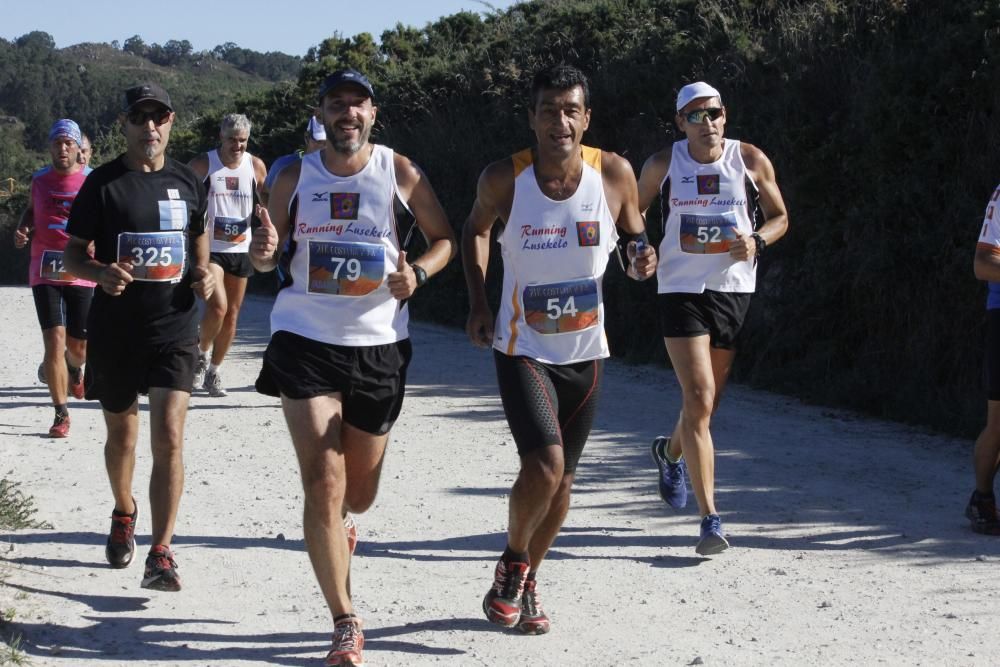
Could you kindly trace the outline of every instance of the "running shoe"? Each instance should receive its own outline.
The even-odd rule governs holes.
[[[721,526],[721,520],[718,514],[710,514],[703,518],[701,524],[701,537],[695,551],[700,555],[712,555],[720,553],[728,548],[729,544],[724,535]]]
[[[355,552],[358,540],[358,534],[357,525],[352,515],[348,513],[344,518],[343,522],[345,531],[347,538],[350,556],[353,556]]]
[[[688,493],[686,482],[686,465],[683,459],[671,464],[667,457],[667,452],[671,438],[660,436],[653,440],[651,447],[651,454],[659,472],[658,484],[661,497],[669,506],[679,510],[687,505]]]
[[[71,371],[69,373],[69,390],[72,396],[77,399],[83,399],[85,394],[84,379],[83,368],[77,368],[75,372]]]
[[[484,598],[483,603],[483,609],[488,621],[509,628],[517,625],[521,612],[522,598],[529,567],[528,563],[522,562],[506,562],[501,558],[496,565],[494,582]]]
[[[224,397],[228,395],[222,384],[220,373],[217,370],[215,371],[206,372],[204,377],[203,388],[208,392],[211,397]]]
[[[207,354],[203,353],[199,353],[198,359],[194,373],[193,387],[197,388],[202,386],[204,382],[205,376],[209,363],[209,358]]]
[[[49,430],[49,437],[54,438],[68,438],[70,426],[70,417],[68,413],[62,414],[57,413],[53,423]]]
[[[146,558],[144,576],[140,587],[147,589],[170,592],[175,592],[181,590],[181,583],[173,553],[166,545],[154,545],[150,550]]]
[[[112,568],[119,569],[127,567],[133,560],[136,547],[134,535],[138,512],[137,504],[134,513],[130,515],[113,510],[111,526],[106,545],[106,558]]]
[[[972,530],[977,533],[991,535],[1000,535],[1000,516],[998,516],[995,499],[983,499],[974,492],[965,511],[965,516],[970,522]]]
[[[47,386],[47,378],[44,366],[44,362],[39,364],[37,371],[37,378],[40,383]]]
[[[546,634],[550,629],[550,621],[541,606],[541,601],[537,591],[537,580],[530,579],[525,582],[521,606],[520,616],[517,626],[518,630],[525,634],[532,635]]]
[[[335,623],[331,649],[324,660],[327,667],[360,667],[364,665],[362,653],[364,642],[361,619],[353,615]]]

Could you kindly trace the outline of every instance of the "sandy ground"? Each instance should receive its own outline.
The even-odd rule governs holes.
[[[1000,663],[1000,643],[995,630],[1000,540],[973,535],[961,515],[970,485],[970,443],[799,403],[792,399],[733,386],[716,420],[718,503],[734,548],[711,559],[696,556],[697,511],[671,512],[659,499],[647,445],[677,414],[679,391],[667,369],[608,363],[599,416],[583,460],[568,521],[540,573],[540,593],[554,625],[547,636],[527,637],[493,627],[482,617],[481,600],[504,542],[508,492],[517,470],[517,458],[496,393],[491,356],[470,346],[460,332],[414,324],[414,360],[406,405],[394,431],[376,507],[359,518],[361,537],[352,575],[356,606],[366,623],[366,661],[371,665],[635,664],[640,665],[994,665]],[[174,543],[185,588],[177,595],[141,590],[141,557],[128,570],[109,570],[102,557],[111,503],[103,466],[103,426],[97,404],[74,401],[72,437],[61,441],[43,437],[52,418],[46,390],[34,379],[42,349],[28,289],[1,288],[7,351],[0,362],[0,475],[21,482],[53,529],[0,534],[0,610],[14,609],[27,656],[35,665],[320,665],[332,626],[304,551],[300,516],[301,492],[289,438],[277,401],[255,394],[251,387],[268,334],[269,301],[249,300],[238,340],[224,367],[228,398],[193,397],[186,438],[186,488]],[[140,555],[148,544],[148,426],[144,418],[137,472]]]

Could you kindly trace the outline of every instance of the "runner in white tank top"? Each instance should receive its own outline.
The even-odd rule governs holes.
[[[204,388],[213,398],[227,395],[221,377],[220,367],[235,337],[238,319],[249,277],[253,273],[248,254],[254,209],[259,201],[267,201],[262,187],[266,174],[266,167],[260,159],[248,153],[247,148],[252,125],[247,117],[241,114],[228,114],[223,118],[220,128],[220,148],[194,158],[189,165],[205,183],[208,199],[206,230],[211,239],[210,267],[219,286],[206,305],[199,330],[199,358],[195,371],[195,388]]]
[[[660,495],[669,506],[683,508],[687,501],[686,472],[690,475],[702,519],[697,552],[703,555],[718,553],[729,547],[714,503],[714,447],[709,429],[710,420],[722,394],[735,354],[734,347],[756,285],[756,263],[765,246],[778,240],[787,230],[788,218],[771,162],[758,148],[723,136],[727,116],[718,91],[705,82],[686,85],[678,93],[676,123],[687,137],[650,157],[644,165],[639,182],[639,206],[644,212],[659,197],[663,236],[658,274],[658,308],[665,345],[682,390],[681,415],[670,437],[657,437],[652,444],[652,455],[658,466]],[[754,232],[754,223],[764,223]]]
[[[530,634],[547,633],[550,621],[538,603],[535,574],[560,529],[568,509],[574,474],[595,414],[603,360],[609,353],[603,326],[604,316],[602,281],[608,258],[621,234],[630,257],[637,255],[635,237],[645,246],[628,268],[632,277],[649,278],[655,271],[656,255],[646,242],[644,227],[638,209],[635,177],[630,165],[618,155],[581,145],[590,117],[588,79],[577,69],[563,66],[541,71],[534,78],[529,118],[537,140],[536,147],[489,165],[480,176],[476,201],[463,229],[463,257],[471,304],[467,331],[474,344],[493,348],[502,402],[521,460],[521,470],[511,492],[507,546],[496,567],[493,582],[482,604],[489,621]],[[491,229],[498,219],[505,224],[500,237],[504,274],[500,309],[494,324],[484,285],[489,258]]]
[[[326,658],[326,665],[362,664],[362,623],[354,614],[348,582],[351,555],[357,540],[357,527],[347,513],[362,513],[374,502],[389,432],[402,407],[409,353],[406,300],[455,255],[453,231],[424,173],[406,157],[368,141],[377,114],[371,82],[356,70],[341,70],[326,77],[319,92],[321,117],[327,137],[327,147],[283,168],[274,182],[268,211],[260,211],[262,226],[254,232],[249,256],[258,271],[274,270],[279,249],[289,242],[283,258],[285,280],[272,313],[272,335],[256,387],[263,393],[279,395],[299,462],[305,494],[304,531],[311,564],[334,620],[333,645]],[[397,225],[402,214],[410,214],[427,241],[428,250],[411,264],[405,250],[406,234]],[[343,517],[344,531],[330,529]]]

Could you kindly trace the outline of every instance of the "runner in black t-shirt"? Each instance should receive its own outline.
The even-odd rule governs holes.
[[[153,466],[150,487],[152,537],[142,587],[176,592],[181,587],[170,545],[183,484],[183,432],[197,354],[196,294],[206,300],[216,286],[208,268],[209,238],[204,232],[206,197],[202,183],[190,168],[164,155],[175,115],[167,92],[155,84],[143,84],[126,90],[124,110],[120,118],[128,146],[125,154],[93,171],[85,182],[70,213],[65,263],[74,275],[98,282],[89,316],[90,343],[85,382],[87,399],[100,400],[107,428],[105,459],[115,503],[105,557],[114,568],[125,568],[132,560],[135,548],[134,532],[138,509],[131,491],[138,431],[138,394],[148,392]],[[92,241],[95,250],[93,259],[85,252]]]

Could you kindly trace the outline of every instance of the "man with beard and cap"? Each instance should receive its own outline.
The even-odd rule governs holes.
[[[447,264],[455,252],[454,233],[425,174],[411,160],[369,140],[377,112],[373,88],[365,75],[353,70],[340,70],[324,78],[318,97],[328,146],[284,168],[276,178],[267,211],[261,210],[261,227],[254,232],[249,255],[256,269],[269,272],[281,261],[285,277],[271,313],[271,337],[257,384],[258,392],[279,396],[300,468],[305,497],[303,517],[305,540],[313,569],[334,621],[333,644],[326,658],[326,665],[362,665],[363,638],[361,620],[354,614],[349,585],[350,558],[356,542],[356,529],[347,514],[365,512],[375,499],[389,432],[400,411],[411,353],[406,300]],[[425,235],[428,250],[413,263],[406,258],[407,222]]]
[[[138,505],[132,493],[139,424],[139,394],[148,394],[150,435],[153,464],[149,486],[152,531],[151,546],[146,559],[141,587],[163,591],[180,591],[181,583],[171,545],[184,479],[182,454],[185,423],[197,354],[197,312],[195,296],[207,300],[216,285],[209,269],[209,238],[204,232],[206,198],[203,183],[189,167],[165,155],[175,115],[168,93],[157,84],[145,83],[125,90],[125,105],[119,117],[127,151],[89,174],[71,210],[65,259],[70,272],[98,283],[88,322],[90,339],[85,381],[87,399],[100,401],[107,432],[104,456],[115,505],[105,555],[112,568],[126,568],[134,558]],[[85,251],[93,242],[94,256]]]
[[[660,436],[652,442],[652,455],[658,467],[660,496],[670,507],[683,508],[687,502],[685,470],[689,473],[701,515],[700,538],[695,551],[701,555],[716,554],[729,548],[714,501],[714,443],[708,426],[722,395],[735,356],[738,338],[755,289],[758,258],[787,231],[788,217],[771,162],[761,150],[751,144],[723,137],[727,116],[718,90],[703,81],[683,86],[677,95],[675,123],[687,137],[649,157],[643,166],[639,182],[639,206],[644,212],[658,197],[664,237],[660,244],[657,305],[662,336],[682,393],[682,410],[670,437]]]

